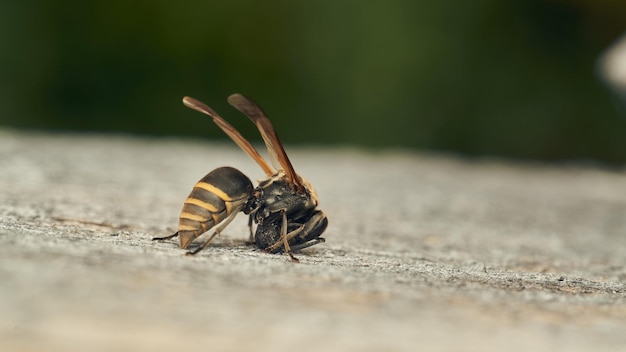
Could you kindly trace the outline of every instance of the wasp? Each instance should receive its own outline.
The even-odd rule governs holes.
[[[318,201],[316,192],[308,181],[296,173],[271,122],[263,110],[252,100],[240,94],[234,94],[228,97],[228,103],[248,117],[257,127],[267,148],[272,165],[271,167],[254,147],[232,126],[207,105],[191,97],[183,97],[183,104],[188,107],[211,117],[214,123],[260,166],[268,178],[259,182],[254,188],[249,178],[240,171],[232,167],[220,167],[210,172],[196,183],[184,203],[179,219],[178,231],[169,236],[152,238],[155,240],[171,239],[178,236],[181,248],[185,249],[199,236],[214,228],[213,233],[197,247],[185,254],[194,255],[207,247],[211,241],[229,225],[238,213],[242,212],[249,216],[250,242],[269,253],[283,252],[289,255],[293,262],[299,262],[292,252],[325,242],[324,238],[320,237],[327,227],[328,221],[323,211],[317,209]],[[253,223],[257,225],[253,233]]]

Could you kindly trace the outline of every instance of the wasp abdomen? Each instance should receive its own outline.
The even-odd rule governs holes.
[[[178,231],[181,248],[186,248],[190,242],[228,217],[234,211],[239,211],[252,193],[253,186],[249,178],[237,169],[230,167],[221,167],[212,171],[198,181],[185,201],[180,215]]]

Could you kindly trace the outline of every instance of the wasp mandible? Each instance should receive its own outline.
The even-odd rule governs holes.
[[[326,241],[320,235],[326,230],[328,223],[326,215],[318,208],[318,199],[315,191],[308,181],[296,173],[285,151],[271,122],[263,110],[252,100],[240,94],[234,94],[228,97],[228,103],[247,116],[257,127],[267,148],[273,167],[271,167],[252,145],[231,125],[207,105],[191,97],[183,97],[183,105],[210,116],[215,124],[219,127],[245,152],[260,166],[268,178],[262,181],[254,188],[249,178],[240,171],[231,167],[220,167],[210,172],[196,183],[184,203],[179,219],[178,231],[170,236],[152,238],[153,240],[161,240],[179,237],[181,249],[186,249],[193,240],[215,227],[213,232],[201,245],[185,254],[193,255],[206,248],[215,236],[219,235],[240,211],[249,216],[250,242],[269,253],[286,252],[293,262],[299,262],[292,252]],[[253,223],[257,225],[253,233]]]

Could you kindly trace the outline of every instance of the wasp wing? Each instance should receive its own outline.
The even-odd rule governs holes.
[[[275,172],[252,145],[231,125],[227,122],[212,109],[208,106],[200,101],[187,96],[183,98],[183,104],[190,108],[210,116],[215,124],[223,130],[231,139],[259,165],[268,176],[273,176]]]
[[[234,107],[250,118],[255,124],[259,130],[268,150],[272,161],[277,162],[286,173],[289,182],[299,191],[304,192],[305,188],[299,178],[293,167],[271,122],[262,109],[252,100],[240,94],[235,93],[228,97],[228,102]]]

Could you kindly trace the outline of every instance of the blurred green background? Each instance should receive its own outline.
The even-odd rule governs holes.
[[[626,30],[626,0],[554,0],[328,1],[158,1],[96,1],[3,1],[0,7],[0,37],[2,41],[0,63],[0,125],[34,129],[121,132],[151,135],[201,136],[205,138],[225,138],[217,128],[180,103],[185,94],[205,101],[253,141],[260,140],[251,122],[225,103],[228,95],[236,91],[252,97],[269,113],[285,143],[400,147],[457,152],[468,155],[484,155],[547,160],[587,159],[612,163],[626,162],[626,121],[595,74],[598,55]]]

